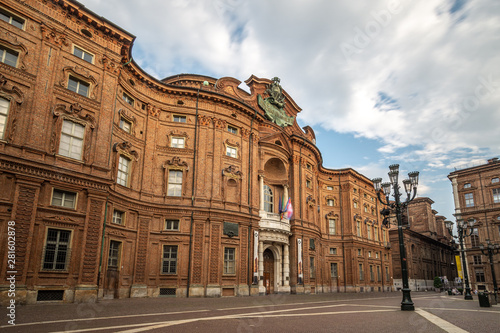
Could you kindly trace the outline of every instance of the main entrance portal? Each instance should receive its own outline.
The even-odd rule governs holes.
[[[263,274],[264,280],[264,285],[266,289],[266,294],[270,294],[274,293],[274,256],[271,250],[267,249],[266,249],[263,254],[264,264],[264,270]]]

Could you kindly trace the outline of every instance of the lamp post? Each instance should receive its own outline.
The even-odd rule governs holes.
[[[388,173],[390,182],[382,183],[382,178],[377,178],[372,180],[377,194],[378,200],[386,207],[380,212],[384,216],[383,225],[388,225],[388,215],[393,211],[395,212],[397,220],[398,228],[399,246],[402,274],[403,290],[402,288],[403,296],[401,304],[401,310],[408,311],[414,311],[414,304],[411,299],[408,279],[407,262],[403,236],[402,215],[403,209],[415,198],[417,190],[419,172],[417,171],[408,173],[409,179],[403,180],[404,188],[408,198],[403,202],[400,201],[400,188],[398,183],[399,167],[398,163],[389,166],[390,172]],[[394,202],[390,202],[389,198],[391,194],[391,187],[393,192]],[[380,194],[382,191],[385,197],[385,202],[382,198]]]
[[[473,233],[473,226],[475,223],[475,219],[470,219],[467,223],[462,219],[460,215],[454,215],[457,219],[457,225],[458,237],[460,246],[460,250],[462,259],[462,265],[464,273],[465,291],[464,300],[473,300],[469,283],[468,273],[466,263],[465,256],[465,252],[463,243],[463,239],[472,235]],[[453,222],[449,221],[446,221],[446,227],[453,238],[458,238],[452,234]]]
[[[494,244],[488,239],[486,239],[486,247],[482,244],[480,244],[480,248],[483,255],[486,254],[485,251],[488,253],[489,260],[491,269],[493,282],[495,299],[498,303],[497,295],[498,293],[498,289],[495,272],[494,268],[493,257],[494,254],[498,254],[500,251],[500,244]]]

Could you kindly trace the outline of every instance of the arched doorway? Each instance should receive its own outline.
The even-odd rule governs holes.
[[[264,285],[266,289],[266,294],[270,294],[274,293],[274,256],[271,250],[270,249],[266,249],[263,254],[264,264],[264,270],[263,274],[264,280]]]

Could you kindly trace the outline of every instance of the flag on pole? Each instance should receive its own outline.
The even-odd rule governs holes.
[[[293,209],[291,201],[291,198],[288,198],[288,201],[284,210],[284,217],[287,219],[291,219],[291,218],[293,215]]]

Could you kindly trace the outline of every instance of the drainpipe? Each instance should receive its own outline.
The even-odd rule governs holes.
[[[248,239],[248,249],[247,253],[248,273],[247,277],[248,281],[249,291],[250,294],[250,290],[253,280],[253,276],[252,265],[254,261],[249,258],[253,258],[252,251],[251,241],[252,237],[252,202],[252,169],[253,165],[252,161],[253,161],[252,155],[253,151],[253,123],[256,117],[257,112],[254,108],[254,115],[251,121],[249,141],[249,157],[248,180],[248,197],[247,201],[249,209],[250,219]]]
[[[99,266],[97,281],[97,293],[96,302],[100,299],[98,298],[99,292],[99,284],[101,275],[104,246],[105,236],[105,231],[107,218],[108,202],[108,201],[109,196],[106,200],[105,209],[105,214],[104,218],[103,227],[102,238],[100,255]]]
[[[195,185],[196,169],[197,144],[198,115],[199,109],[198,107],[199,101],[199,94],[201,89],[201,85],[197,91],[196,107],[195,126],[194,142],[193,163],[192,191],[191,204],[192,208],[190,222],[189,248],[188,268],[186,297],[189,298],[189,294],[191,273],[192,253],[193,228],[194,220],[194,210],[193,212],[194,204]]]

